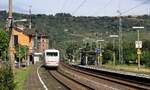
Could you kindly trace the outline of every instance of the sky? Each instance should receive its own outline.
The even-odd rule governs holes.
[[[47,15],[51,14],[55,15],[57,13],[66,12],[64,13],[69,13],[75,16],[118,16],[119,14],[117,11],[119,10],[122,14],[123,15],[137,15],[150,14],[150,0],[13,0],[13,12],[26,13],[28,13],[30,4],[32,7],[32,13],[35,14],[47,14]],[[0,10],[8,10],[8,1],[10,0],[0,0]],[[146,3],[142,4],[141,3],[143,2],[146,1]],[[132,8],[136,6],[137,6],[136,8],[132,9]],[[140,4],[142,5],[139,5]],[[124,13],[125,12],[127,13]]]

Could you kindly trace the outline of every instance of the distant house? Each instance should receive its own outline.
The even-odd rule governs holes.
[[[32,30],[26,29],[23,27],[14,27],[12,33],[14,40],[13,38],[14,43],[13,41],[14,45],[15,46],[19,44],[22,45],[26,45],[28,48],[29,49],[27,54],[28,56],[28,60],[33,61],[33,55],[32,57],[34,50],[34,34]],[[14,53],[15,55],[15,50]]]
[[[42,33],[38,35],[38,40],[37,51],[41,53],[42,53],[47,49],[49,48],[49,43],[48,36],[46,34]]]
[[[42,33],[37,35],[37,42],[36,42],[35,38],[36,34],[35,36],[35,30],[33,30],[27,29],[22,26],[16,26],[18,27],[14,27],[12,31],[13,38],[13,42],[14,46],[16,46],[20,44],[21,45],[26,45],[28,48],[29,49],[27,55],[28,57],[27,58],[30,62],[34,63],[34,57],[33,59],[34,53],[43,53],[44,51],[44,50],[48,49],[49,43],[48,36],[46,34]],[[15,56],[16,53],[15,48],[13,50]],[[35,44],[37,43],[37,48],[34,46],[36,46]]]
[[[37,35],[36,33],[35,40],[35,51],[33,55],[34,61],[34,63],[38,62],[40,59],[41,55],[43,55],[43,53],[47,48],[48,50],[48,43],[49,45],[48,41],[49,43],[48,36],[46,34],[42,33],[43,34],[39,34]]]

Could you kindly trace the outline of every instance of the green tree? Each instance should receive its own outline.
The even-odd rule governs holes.
[[[7,55],[6,52],[7,54],[8,42],[8,36],[6,32],[1,29],[0,30],[0,57],[2,60],[6,60],[7,56]]]
[[[150,53],[147,49],[146,51],[143,51],[141,57],[141,64],[146,66],[150,67]]]
[[[123,56],[125,64],[130,64],[130,61],[135,63],[136,59],[136,51],[135,46],[133,42],[129,43],[130,42],[124,42],[123,45]]]
[[[143,45],[141,57],[141,64],[145,65],[146,66],[150,67],[150,50],[149,52],[150,48],[150,41],[146,40],[143,40]]]
[[[66,55],[67,57],[71,62],[74,58],[75,60],[77,56],[77,52],[79,52],[78,49],[79,49],[79,45],[78,44],[74,42],[75,43],[72,43],[68,46],[66,50]]]
[[[111,50],[105,50],[103,54],[103,62],[104,64],[107,63],[113,59],[113,55],[112,57],[113,51]]]
[[[22,59],[26,59],[27,54],[28,50],[28,47],[25,45],[19,45],[21,44],[17,45],[15,49],[16,49],[16,58],[18,59],[19,63],[19,68],[20,66],[21,61],[22,63]]]

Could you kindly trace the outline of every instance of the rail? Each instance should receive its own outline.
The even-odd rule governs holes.
[[[99,78],[106,80],[108,80],[112,82],[113,82],[126,86],[131,87],[135,89],[144,89],[148,90],[150,87],[150,79],[148,78],[138,77],[129,75],[121,74],[118,73],[105,71],[91,68],[83,67],[79,65],[67,65],[63,63],[61,63],[62,66],[75,71],[86,74],[87,75]]]

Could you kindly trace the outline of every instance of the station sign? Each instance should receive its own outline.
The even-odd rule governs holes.
[[[100,49],[98,48],[95,49],[96,54],[100,54]]]
[[[135,48],[142,48],[142,41],[135,41]]]

